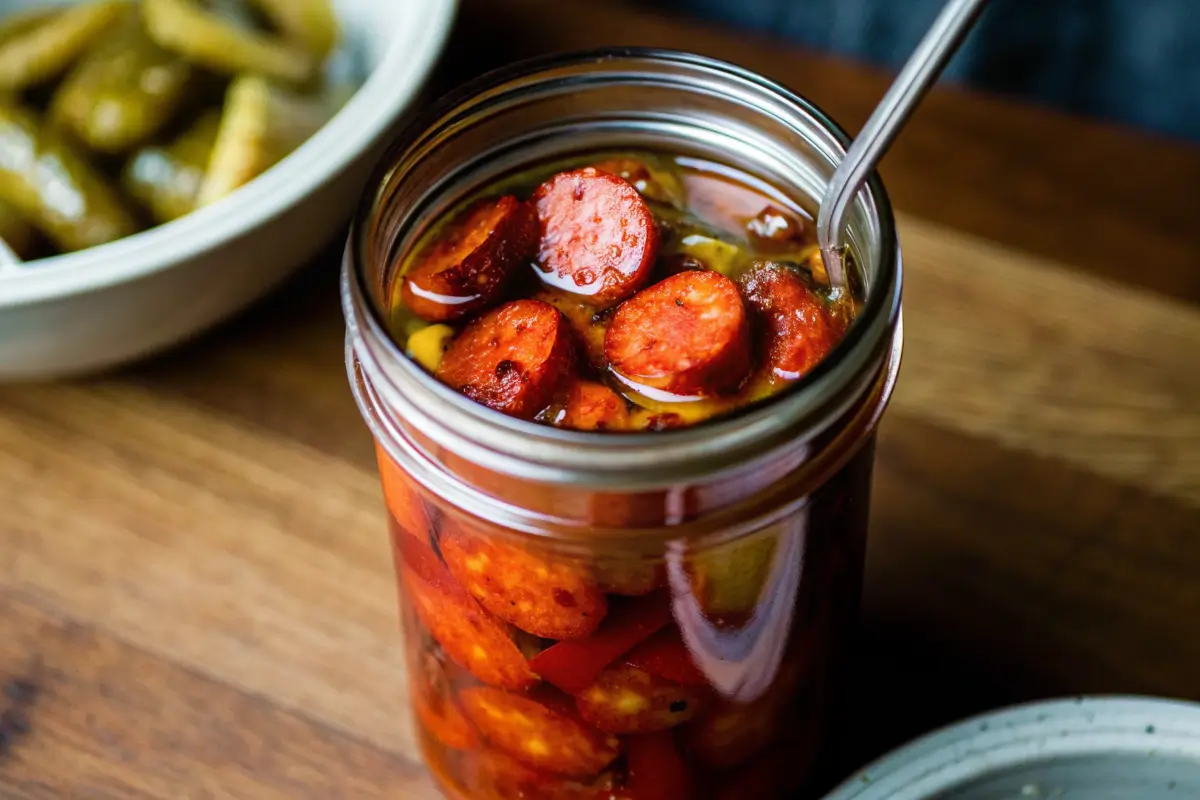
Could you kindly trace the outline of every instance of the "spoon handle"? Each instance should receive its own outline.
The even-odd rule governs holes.
[[[839,239],[851,203],[898,133],[965,37],[989,0],[949,0],[913,53],[851,146],[832,178],[819,207],[817,226],[818,240],[828,275],[835,290],[841,292],[847,287],[843,259],[844,248]]]

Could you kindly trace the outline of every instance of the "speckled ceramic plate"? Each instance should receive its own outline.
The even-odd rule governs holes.
[[[1086,697],[1025,705],[973,718],[918,739],[861,770],[836,789],[826,800],[1077,800],[1200,800],[1200,704],[1136,697]]]

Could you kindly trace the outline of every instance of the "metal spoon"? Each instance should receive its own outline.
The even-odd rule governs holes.
[[[844,259],[846,244],[841,241],[847,215],[853,201],[898,133],[965,37],[989,0],[949,0],[849,149],[846,156],[834,173],[819,207],[817,229],[820,251],[832,286],[837,293],[845,291],[847,286]]]

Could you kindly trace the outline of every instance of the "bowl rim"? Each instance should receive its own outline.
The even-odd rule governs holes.
[[[361,156],[411,102],[435,65],[450,32],[459,0],[409,0],[408,18],[420,23],[409,27],[406,35],[398,34],[387,44],[383,57],[350,99],[320,130],[280,162],[229,196],[175,220],[106,244],[13,267],[0,266],[0,310],[72,296],[151,276],[197,257],[272,220],[324,186]]]
[[[1032,702],[977,715],[926,734],[890,752],[850,776],[822,800],[930,800],[969,781],[1025,765],[1075,756],[1098,755],[1135,755],[1152,759],[1185,758],[1200,762],[1200,704],[1183,700],[1135,695],[1092,695]]]

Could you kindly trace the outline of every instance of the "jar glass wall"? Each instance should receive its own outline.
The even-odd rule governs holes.
[[[599,798],[784,797],[807,781],[822,744],[847,633],[852,626],[861,583],[875,431],[898,370],[900,349],[900,263],[890,206],[876,178],[856,202],[847,233],[858,267],[859,314],[831,355],[783,395],[718,420],[679,430],[621,435],[560,430],[497,414],[448,390],[410,361],[387,333],[394,269],[438,217],[474,190],[517,168],[603,147],[651,147],[723,163],[777,187],[810,208],[844,152],[845,135],[809,104],[764,79],[726,64],[681,53],[621,50],[561,56],[527,63],[488,76],[447,99],[394,147],[364,203],[348,244],[343,286],[351,383],[376,440],[399,581],[413,707],[425,756],[449,796],[467,798]]]

